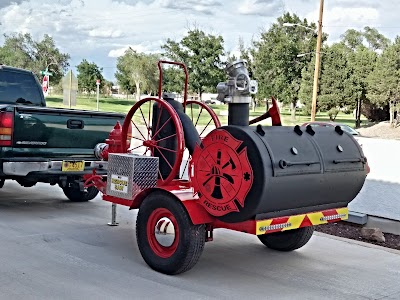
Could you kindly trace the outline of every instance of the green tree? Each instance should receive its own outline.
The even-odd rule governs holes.
[[[0,60],[4,64],[16,67],[30,70],[36,74],[40,79],[42,78],[41,71],[47,69],[53,73],[51,77],[51,82],[57,84],[62,78],[69,66],[69,62],[68,61],[70,58],[69,54],[63,53],[57,48],[53,39],[53,38],[48,35],[44,35],[43,39],[38,41],[33,40],[30,34],[19,34],[5,35],[5,40],[4,44],[0,49]]]
[[[161,48],[165,50],[166,57],[175,61],[183,62],[187,66],[189,74],[189,86],[191,90],[198,93],[201,100],[203,92],[208,91],[215,91],[216,86],[219,82],[224,80],[225,76],[222,67],[222,56],[224,55],[223,40],[222,36],[215,36],[204,32],[198,29],[191,29],[183,39],[179,42],[168,39],[166,43]]]
[[[361,31],[357,31],[353,29],[347,30],[342,37],[343,43],[348,47],[351,52],[348,58],[348,66],[351,71],[351,85],[349,85],[349,91],[346,92],[352,100],[353,105],[357,107],[357,119],[356,126],[359,126],[358,120],[361,112],[359,111],[361,106],[363,112],[368,118],[376,120],[380,119],[384,114],[385,109],[381,108],[369,100],[367,96],[368,91],[367,76],[373,71],[378,54],[390,45],[390,40],[377,31],[379,30],[367,26]]]
[[[303,113],[307,115],[311,115],[312,104],[313,82],[314,82],[315,60],[315,56],[313,56],[312,60],[302,69],[301,74],[301,81],[300,88],[298,96],[299,100],[303,106]],[[319,91],[320,81],[320,75],[319,73],[318,89]],[[323,58],[321,61],[321,67],[323,62]],[[318,101],[317,103],[317,109],[318,107]]]
[[[163,91],[172,92],[183,93],[184,89],[185,76],[182,68],[167,66],[163,66]]]
[[[348,29],[342,36],[341,34],[341,39],[344,44],[349,48],[353,50],[354,50],[359,46],[363,44],[364,37],[362,32],[354,29]]]
[[[377,29],[366,26],[364,29],[363,35],[365,39],[369,46],[369,48],[375,51],[378,50],[383,50],[390,44],[390,40],[380,33],[379,33]]]
[[[306,19],[302,20],[295,14],[286,13],[281,17],[279,17],[269,30],[261,33],[261,37],[259,41],[255,41],[251,53],[253,58],[252,67],[253,73],[259,84],[259,96],[267,98],[274,96],[280,101],[286,104],[291,104],[292,108],[292,117],[294,120],[295,114],[295,107],[298,100],[298,96],[301,82],[302,71],[311,61],[312,55],[306,55],[298,59],[296,55],[307,53],[313,53],[316,43],[316,36],[315,32],[316,26],[314,23],[309,24]],[[284,23],[298,24],[304,26],[297,26],[285,27]],[[324,35],[323,40],[327,39]]]
[[[374,70],[369,75],[367,79],[368,89],[367,96],[372,103],[376,105],[377,108],[383,109],[388,106],[390,106],[390,121],[393,122],[393,103],[400,98],[400,37],[397,36],[393,44],[384,49],[381,55],[377,58]]]
[[[357,112],[361,117],[361,111],[358,111],[358,109],[361,109],[361,104],[369,101],[367,97],[367,79],[368,75],[372,72],[377,58],[377,53],[368,48],[363,45],[359,45],[348,57],[348,65],[351,70],[350,85],[349,98],[353,104],[348,108],[352,109],[358,105],[358,107]],[[357,117],[356,127],[360,126],[359,122],[359,117]]]
[[[33,43],[31,36],[28,34],[23,35],[21,34],[15,34],[13,35],[4,35],[5,39],[4,45],[0,49],[0,60],[3,64],[11,66],[18,68],[31,69],[33,62],[33,49],[28,47]]]
[[[351,50],[355,51],[357,47],[364,45],[368,45],[369,49],[373,51],[386,49],[385,48],[390,44],[390,40],[380,33],[376,28],[372,28],[366,25],[362,31],[358,31],[354,29],[350,29],[345,32],[341,37],[341,41],[345,43],[345,45],[351,49]]]
[[[145,91],[150,94],[157,92],[159,74],[157,66],[158,56],[154,54],[149,54],[139,53],[132,49],[128,49],[123,56],[120,56],[117,60],[117,71],[115,75],[121,87],[126,91],[130,92],[135,91],[136,95],[136,100],[139,101],[141,93]]]
[[[319,95],[318,94],[317,103],[320,110],[327,111],[333,109],[346,108],[350,106],[354,107],[354,103],[350,97],[351,93],[351,70],[348,63],[348,57],[350,53],[349,49],[342,43],[337,43],[324,49],[324,54],[323,58],[324,62],[321,67],[321,75]]]
[[[115,74],[118,84],[119,85],[121,90],[126,93],[128,100],[128,95],[132,94],[135,92],[135,88],[134,84],[131,84],[131,79],[129,75],[128,65],[124,62],[128,59],[121,57],[119,59],[118,57],[117,67],[118,71]]]
[[[45,34],[42,40],[34,42],[33,47],[35,49],[34,54],[34,60],[35,62],[33,71],[38,73],[42,70],[48,69],[53,74],[51,77],[52,82],[57,83],[61,80],[67,70],[69,66],[68,60],[70,59],[70,54],[61,53],[59,49],[56,46],[53,38],[46,34]]]
[[[120,56],[117,61],[117,71],[115,75],[121,87],[128,92],[136,92],[136,101],[139,101],[142,92],[153,93],[157,92],[158,80],[158,70],[157,66],[158,56],[159,55],[140,53],[130,48],[131,49],[126,50],[124,55]]]
[[[333,108],[345,108],[349,111],[353,110],[358,103],[368,103],[366,78],[373,70],[377,56],[377,51],[383,49],[389,41],[378,32],[370,28],[366,28],[362,31],[351,29],[347,30],[341,37],[341,41],[323,49],[321,59],[321,70],[319,80],[317,104],[318,108],[324,110],[329,110]],[[311,100],[314,65],[313,60],[302,72],[302,80],[299,95],[299,99],[306,105],[305,108],[308,112],[311,106]]]
[[[89,96],[93,92],[97,90],[97,86],[96,81],[100,79],[100,89],[102,89],[104,85],[104,78],[102,74],[102,68],[100,68],[93,62],[89,62],[84,58],[81,63],[77,66],[77,70],[78,74],[77,76],[79,89],[83,92],[84,91],[89,93]]]

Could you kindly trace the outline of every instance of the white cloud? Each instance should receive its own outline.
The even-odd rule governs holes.
[[[123,37],[124,35],[121,31],[121,30],[103,29],[92,29],[88,33],[90,37],[107,38],[114,38]]]
[[[283,10],[283,1],[279,0],[245,0],[239,5],[238,10],[239,13],[245,15],[271,16],[275,16],[278,12]]]
[[[215,8],[222,5],[220,1],[212,0],[160,0],[156,1],[161,5],[161,7],[178,10],[197,12],[208,14],[213,14],[219,11],[215,9]]]
[[[122,47],[122,48],[110,50],[108,54],[108,57],[116,58],[121,56],[125,54],[124,53],[130,48],[128,47]]]
[[[340,39],[340,35],[348,29],[352,28],[358,30],[360,30],[366,26],[370,26],[372,27],[379,26],[382,21],[380,12],[378,8],[372,7],[367,4],[367,2],[365,7],[363,2],[359,2],[357,7],[353,1],[349,1],[349,7],[344,6],[346,1],[341,1],[341,6],[337,6],[336,3],[332,3],[324,7],[323,22],[323,31],[329,34],[328,43],[329,44],[336,42]],[[314,11],[307,14],[306,18],[315,22],[318,20],[319,9],[315,9]]]
[[[317,23],[319,1],[311,0],[198,0],[23,0],[0,0],[0,47],[5,40],[1,33],[23,32],[30,33],[35,40],[42,39],[45,33],[53,37],[57,47],[63,52],[71,55],[71,66],[76,66],[83,58],[105,67],[106,75],[112,77],[115,69],[115,58],[122,54],[128,45],[140,52],[150,53],[161,51],[160,46],[169,38],[179,41],[185,34],[190,23],[205,31],[224,36],[226,50],[230,51],[234,50],[240,36],[248,46],[252,38],[260,33],[261,28],[267,30],[285,10]],[[325,1],[324,18],[324,31],[329,34],[328,42],[335,41],[346,29],[366,26],[383,26],[382,32],[393,39],[398,32],[397,18],[400,2],[389,0],[367,0],[363,1],[351,0],[338,0],[336,1]]]
[[[365,0],[361,1],[357,0],[336,0],[335,3],[336,6],[348,8],[359,8],[360,6],[364,7],[368,7],[377,8],[381,7],[381,5],[379,1],[373,0]]]
[[[149,54],[150,53],[156,53],[160,52],[160,47],[161,41],[157,42],[159,43],[146,43],[127,46],[122,47],[115,49],[110,50],[108,54],[108,57],[116,58],[121,56],[124,55],[127,50],[131,48],[132,49],[136,51],[136,52]]]
[[[344,7],[335,7],[329,11],[326,17],[326,22],[329,24],[347,25],[352,26],[364,25],[378,22],[380,16],[379,12],[376,8],[368,7],[352,7],[348,8]]]

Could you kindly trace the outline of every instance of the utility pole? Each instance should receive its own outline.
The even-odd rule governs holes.
[[[318,86],[318,82],[320,63],[320,50],[321,48],[322,30],[323,8],[324,4],[324,0],[320,0],[320,6],[319,15],[318,28],[317,45],[316,50],[315,71],[314,75],[313,94],[312,102],[311,117],[311,121],[315,121],[316,111],[317,100]]]

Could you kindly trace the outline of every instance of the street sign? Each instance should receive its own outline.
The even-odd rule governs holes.
[[[96,85],[100,85],[100,80],[98,78],[96,81]]]
[[[46,95],[48,88],[48,78],[49,77],[45,76],[44,75],[42,85],[43,93],[45,93]]]
[[[40,73],[42,74],[40,75],[51,76],[54,74],[52,72],[46,71],[41,71]]]

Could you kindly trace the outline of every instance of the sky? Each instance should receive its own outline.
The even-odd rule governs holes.
[[[225,50],[233,53],[237,52],[239,36],[248,47],[253,40],[257,40],[263,30],[267,30],[284,12],[296,13],[301,19],[306,18],[310,22],[317,23],[320,0],[140,0],[0,0],[0,46],[4,43],[4,35],[16,32],[30,33],[35,40],[41,40],[44,34],[48,34],[54,38],[56,45],[62,52],[71,54],[70,63],[72,70],[76,72],[75,66],[85,59],[102,67],[105,78],[113,81],[116,70],[116,60],[129,46],[140,52],[150,53],[161,52],[160,46],[169,38],[178,41],[192,28],[196,27],[208,33],[223,36]],[[324,0],[323,31],[329,35],[328,43],[337,42],[345,31],[351,28],[359,30],[366,26],[375,27],[383,34],[392,40],[400,33],[400,26],[397,15],[400,11],[400,0]]]

